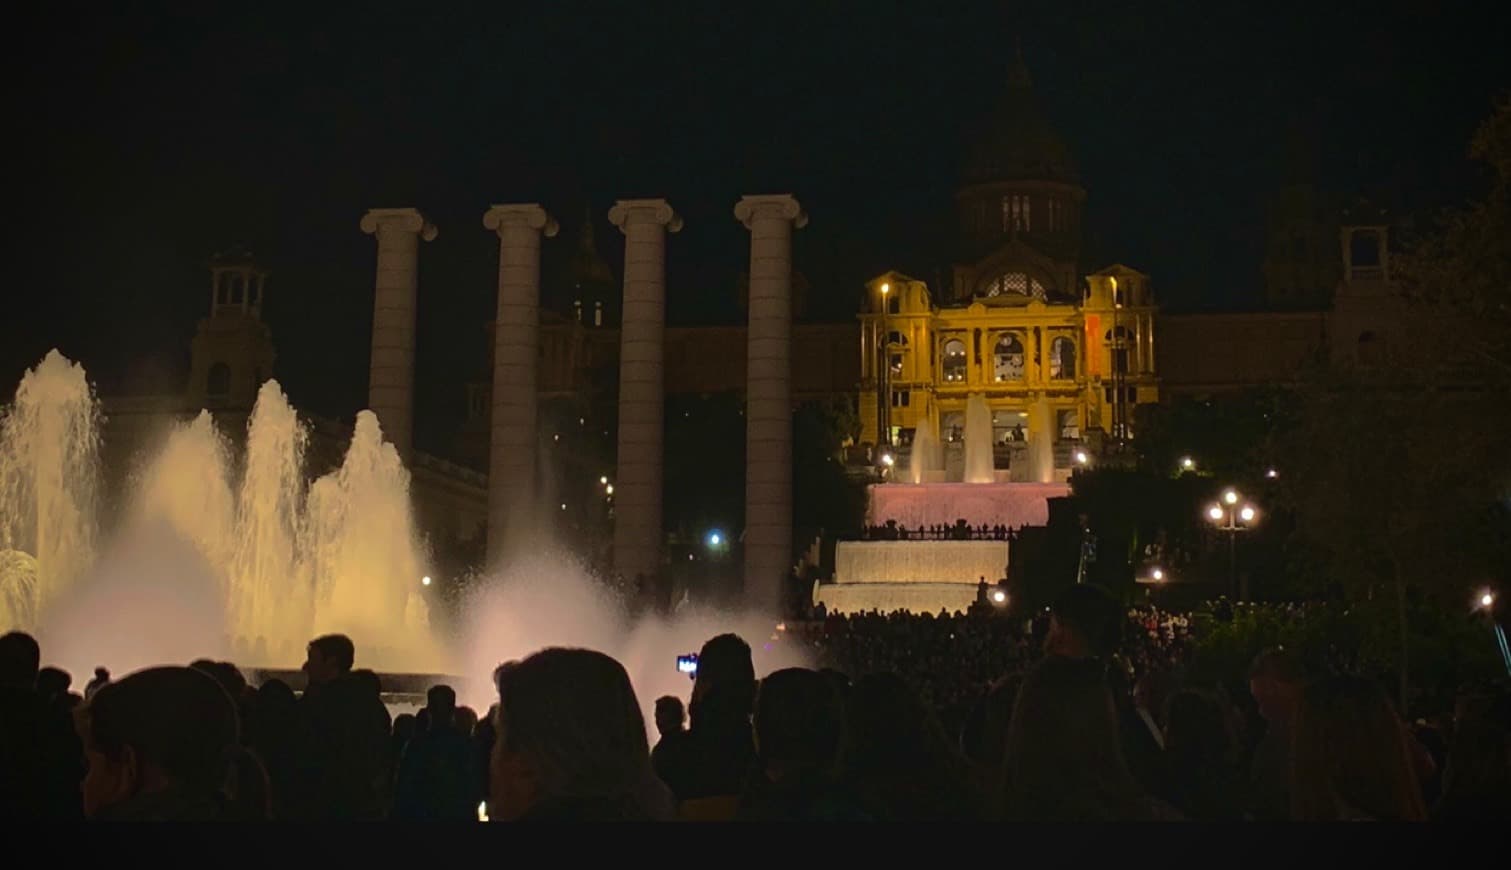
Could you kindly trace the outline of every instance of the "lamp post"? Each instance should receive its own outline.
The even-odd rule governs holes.
[[[1236,600],[1248,599],[1248,588],[1240,588],[1236,562],[1236,539],[1239,532],[1251,530],[1258,518],[1258,511],[1254,506],[1245,502],[1241,493],[1232,488],[1228,488],[1220,495],[1220,501],[1210,505],[1206,512],[1208,520],[1213,522],[1217,530],[1228,533],[1229,541],[1230,585]]]
[[[890,283],[884,282],[880,285],[881,303],[881,325],[878,343],[879,350],[878,441],[884,441],[887,447],[891,447],[890,431],[890,356],[888,323]]]

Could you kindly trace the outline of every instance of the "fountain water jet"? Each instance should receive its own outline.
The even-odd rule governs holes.
[[[965,418],[964,447],[964,481],[968,483],[991,483],[995,481],[995,466],[993,452],[993,435],[992,414],[982,394],[971,394],[967,401]]]
[[[99,413],[82,369],[54,351],[23,379],[0,428],[0,627],[20,627],[45,635],[51,661],[60,650],[83,672],[101,664],[117,669],[230,653],[247,666],[294,664],[315,630],[348,632],[367,666],[402,671],[441,667],[418,580],[424,573],[409,506],[409,475],[370,412],[359,414],[343,466],[306,489],[303,462],[308,433],[275,381],[262,384],[248,427],[246,455],[239,487],[231,484],[227,446],[207,412],[174,429],[150,463],[132,480],[131,505],[105,559],[94,561]]]
[[[54,349],[33,369],[24,374],[12,403],[0,420],[0,587],[5,590],[0,598],[9,612],[0,614],[9,625],[30,629],[51,602],[63,594],[92,561],[95,535],[94,514],[97,490],[98,406],[83,369]],[[4,554],[8,551],[19,551],[30,558]]]
[[[242,652],[257,648],[259,638],[268,654],[286,662],[298,656],[308,638],[312,618],[309,579],[300,569],[296,548],[300,535],[304,489],[303,462],[308,433],[275,380],[262,384],[248,426],[245,466],[237,503],[236,534],[231,566],[228,605],[233,633]]]
[[[228,478],[227,446],[208,412],[202,411],[192,422],[175,427],[162,450],[142,475],[137,485],[138,499],[137,510],[142,517],[161,518],[187,543],[197,548],[214,573],[217,594],[223,596],[229,593],[227,571],[234,545],[235,501]]]
[[[1029,445],[1030,481],[1038,483],[1052,483],[1054,471],[1054,445],[1055,419],[1045,396],[1041,392],[1036,399],[1031,410],[1032,418]]]
[[[941,446],[935,432],[935,425],[932,419],[924,418],[915,431],[909,468],[909,479],[914,485],[928,482],[928,473],[942,469],[942,453]]]
[[[384,442],[376,415],[365,410],[357,415],[353,438],[341,468],[315,482],[309,493],[306,524],[308,569],[315,582],[314,633],[340,632],[355,638],[381,639],[383,646],[368,653],[378,667],[425,670],[440,664],[429,638],[428,615],[420,594],[422,569],[414,537],[409,496],[409,475],[392,444]]]

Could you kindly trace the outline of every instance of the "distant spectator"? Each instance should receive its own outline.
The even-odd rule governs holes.
[[[1426,814],[1403,727],[1382,690],[1372,681],[1355,677],[1328,677],[1307,687],[1294,717],[1291,793],[1294,821],[1424,821]]]
[[[1443,793],[1433,811],[1434,820],[1500,822],[1511,819],[1511,695],[1503,691],[1492,697],[1468,698],[1460,703],[1443,778]]]
[[[1116,652],[1122,639],[1124,615],[1118,602],[1102,587],[1091,584],[1078,584],[1067,589],[1052,606],[1049,634],[1044,643],[1047,654],[1076,659],[1103,659]]]
[[[336,819],[378,819],[384,817],[389,786],[390,715],[382,702],[376,675],[353,672],[355,649],[350,639],[340,635],[326,635],[310,642],[304,668],[310,683],[300,703],[311,726],[315,794],[309,805],[318,817]]]
[[[40,648],[34,638],[22,632],[10,632],[0,637],[0,819],[11,821],[74,821],[81,817],[80,783],[84,765],[82,750],[66,704],[47,700],[38,690],[40,667]]]
[[[1010,821],[1052,821],[1056,822],[1169,820],[1179,816],[1147,794],[1133,777],[1123,760],[1114,706],[1102,667],[1093,661],[1053,655],[1038,664],[1025,677],[1011,721],[1005,758],[1005,790],[1003,810]]]
[[[1198,821],[1239,821],[1243,816],[1242,784],[1237,767],[1237,748],[1221,707],[1217,701],[1202,693],[1188,690],[1177,693],[1167,703],[1165,732],[1166,790],[1163,796],[1188,818]]]
[[[838,821],[866,819],[856,803],[837,785],[837,769],[844,728],[844,713],[831,683],[814,670],[794,668],[777,671],[762,681],[753,718],[760,770],[740,802],[738,818],[751,821]]]
[[[977,790],[967,762],[949,740],[935,715],[898,676],[890,674],[864,676],[855,686],[848,705],[848,737],[843,755],[843,781],[872,818],[889,821],[985,821],[985,794]]]
[[[664,753],[657,770],[690,815],[700,818],[727,820],[732,814],[738,797],[743,791],[756,761],[751,721],[756,685],[750,647],[736,635],[724,634],[707,641],[700,652],[689,712],[690,726],[687,739]]]
[[[1252,815],[1260,821],[1274,821],[1290,818],[1292,802],[1289,797],[1293,722],[1306,684],[1306,674],[1299,660],[1286,650],[1276,648],[1262,652],[1254,661],[1249,674],[1250,691],[1266,724],[1265,733],[1254,752],[1251,768]]]
[[[482,795],[476,790],[470,729],[465,733],[456,719],[456,695],[449,686],[439,685],[428,690],[427,701],[431,724],[429,730],[412,738],[405,749],[400,762],[396,781],[393,817],[406,820],[466,821],[475,818],[476,806]]]

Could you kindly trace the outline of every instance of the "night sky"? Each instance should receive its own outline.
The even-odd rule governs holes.
[[[852,317],[863,280],[894,266],[933,281],[951,228],[950,199],[967,130],[999,97],[1019,40],[1043,108],[1071,147],[1088,191],[1087,266],[1119,261],[1151,273],[1166,308],[1243,308],[1259,304],[1262,197],[1300,172],[1328,192],[1369,192],[1415,211],[1457,202],[1476,190],[1464,143],[1511,80],[1501,26],[1468,4],[1197,3],[1149,0],[1137,3],[957,4],[762,4],[758,16],[723,3],[492,3],[468,13],[413,4],[328,10],[322,5],[239,4],[192,14],[190,4],[85,13],[64,4],[38,4],[12,17],[9,74],[11,225],[0,335],[0,393],[54,345],[86,364],[104,392],[160,389],[183,372],[195,321],[208,310],[208,256],[235,243],[249,245],[272,272],[266,311],[280,354],[277,374],[301,408],[348,417],[365,397],[374,243],[356,225],[369,206],[419,206],[441,229],[440,239],[423,247],[418,360],[421,416],[460,413],[463,383],[482,365],[498,245],[480,221],[490,203],[541,200],[564,225],[554,247],[565,253],[589,204],[603,252],[617,271],[620,241],[604,215],[616,197],[667,196],[688,224],[669,244],[669,316],[673,323],[731,322],[748,238],[731,213],[741,193],[793,192],[812,220],[797,236],[797,266],[811,282],[809,319]]]

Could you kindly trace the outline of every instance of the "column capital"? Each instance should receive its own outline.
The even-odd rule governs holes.
[[[647,199],[618,200],[608,213],[609,220],[623,232],[629,223],[652,222],[666,226],[667,231],[674,233],[682,228],[683,222],[666,200],[658,199]]]
[[[548,238],[556,236],[559,230],[559,225],[542,206],[536,203],[525,203],[521,204],[495,204],[483,215],[483,225],[488,229],[501,233],[507,226],[523,226],[540,231]]]
[[[735,206],[734,215],[749,230],[756,219],[770,218],[792,221],[794,228],[803,228],[807,222],[807,216],[796,199],[791,194],[779,194],[775,195],[744,195]]]
[[[434,240],[438,233],[437,228],[428,222],[418,210],[413,208],[378,208],[368,210],[359,223],[363,233],[374,234],[381,228],[389,227],[418,234],[426,241]]]

